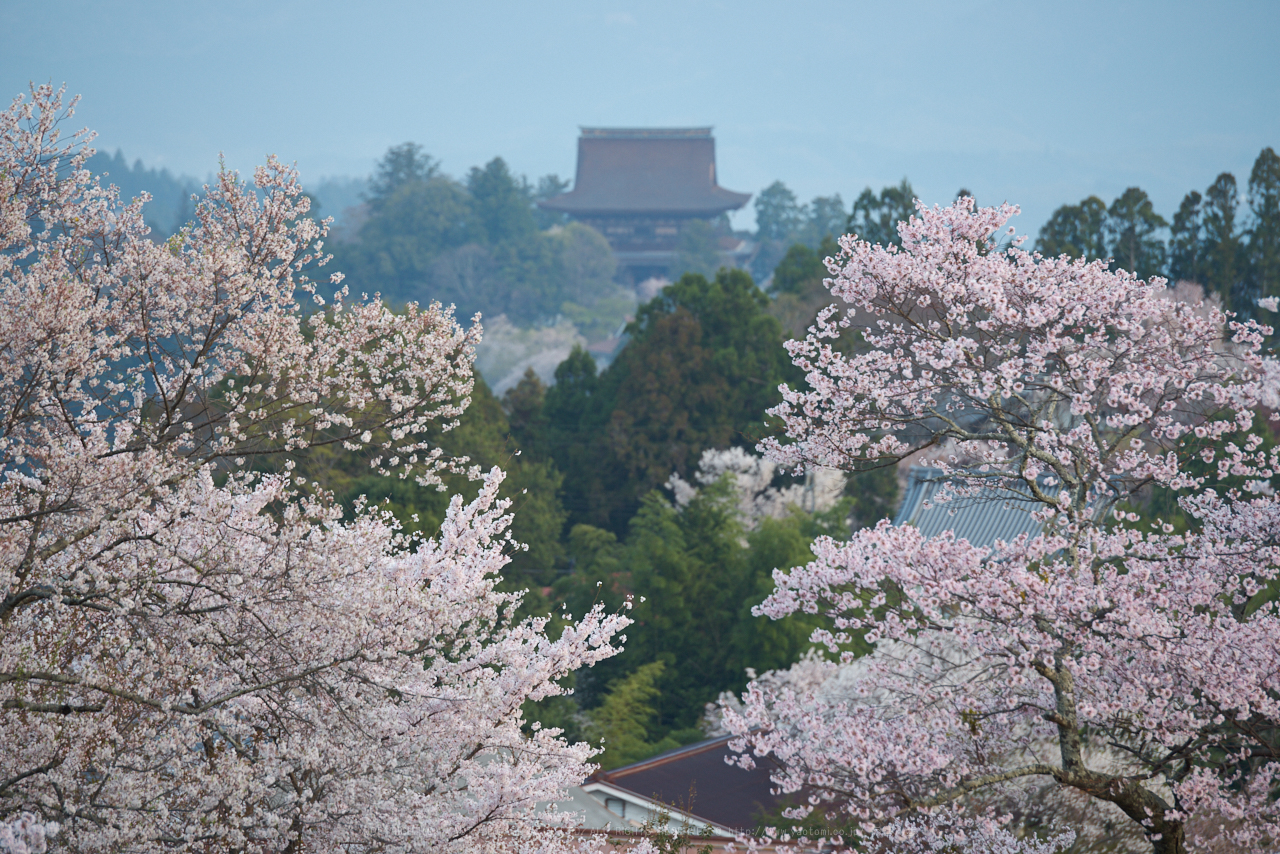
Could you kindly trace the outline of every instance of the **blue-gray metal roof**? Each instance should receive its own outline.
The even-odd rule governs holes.
[[[1034,537],[1042,531],[1042,524],[1033,518],[1034,504],[1007,491],[994,488],[985,488],[976,495],[951,497],[948,501],[934,502],[934,497],[947,480],[942,470],[926,467],[912,467],[908,474],[908,483],[901,506],[893,525],[913,524],[927,537],[936,536],[948,530],[954,531],[956,539],[964,539],[976,547],[991,547],[997,540],[1010,541],[1024,533]]]

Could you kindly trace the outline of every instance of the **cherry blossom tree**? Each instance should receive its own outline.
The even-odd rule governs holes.
[[[845,541],[818,540],[809,566],[775,573],[776,589],[758,610],[776,618],[799,611],[828,617],[813,639],[837,653],[859,634],[876,650],[858,661],[846,652],[840,690],[794,690],[777,680],[750,685],[739,708],[723,708],[744,765],[765,754],[780,763],[779,786],[804,795],[792,818],[821,816],[880,851],[1032,851],[1069,843],[1071,832],[1118,818],[1155,852],[1276,850],[1280,836],[1280,615],[1275,596],[1280,565],[1280,504],[1271,487],[1280,465],[1255,426],[1261,406],[1276,407],[1279,370],[1260,350],[1267,328],[1236,321],[1210,304],[1190,305],[1169,297],[1161,280],[1143,281],[1096,263],[1028,254],[1003,229],[1017,208],[977,209],[966,197],[945,209],[926,209],[899,227],[902,248],[842,238],[840,255],[828,260],[830,292],[846,305],[825,310],[805,339],[787,344],[810,387],[786,390],[777,409],[788,438],[763,444],[773,459],[796,468],[894,465],[910,455],[944,472],[939,502],[999,491],[1035,507],[1043,533],[980,549],[951,534],[926,539],[915,529],[882,523]],[[1060,839],[1020,821],[1029,798],[1048,792],[1074,797],[1086,806],[1081,822]],[[1135,513],[1151,489],[1176,494],[1189,528]],[[833,347],[834,340],[855,333],[866,339],[856,347]]]
[[[145,197],[124,205],[84,170],[89,134],[59,135],[74,106],[46,85],[0,114],[0,746],[0,826],[10,850],[40,849],[48,821],[56,851],[420,851],[551,850],[569,838],[537,806],[582,781],[593,751],[548,729],[522,734],[521,703],[559,693],[558,678],[617,652],[612,642],[628,618],[596,609],[549,639],[545,619],[512,620],[518,598],[494,587],[511,549],[499,470],[474,474],[484,486],[469,506],[455,496],[438,536],[426,541],[398,530],[391,516],[363,506],[350,521],[324,494],[252,464],[330,443],[365,453],[377,471],[439,485],[444,468],[461,468],[428,442],[429,428],[449,429],[467,404],[478,324],[464,331],[439,304],[392,314],[376,299],[324,298],[307,273],[323,264],[324,225],[313,223],[294,171],[272,159],[247,183],[224,169],[198,205],[194,222],[167,242],[153,243],[140,216]]]

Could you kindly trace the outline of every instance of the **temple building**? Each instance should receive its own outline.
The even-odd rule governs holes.
[[[582,128],[578,144],[576,176],[572,190],[539,203],[546,210],[560,212],[593,227],[607,238],[620,264],[636,282],[653,275],[665,275],[676,260],[681,232],[696,220],[716,222],[722,215],[745,206],[751,194],[730,191],[717,184],[714,139],[709,128]],[[720,227],[714,238],[723,264],[738,266],[750,252],[750,244]]]

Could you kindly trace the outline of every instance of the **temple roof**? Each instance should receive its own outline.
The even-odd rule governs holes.
[[[582,128],[578,144],[577,172],[573,190],[538,204],[545,209],[575,214],[665,214],[708,217],[742,207],[750,198],[750,194],[733,192],[716,184],[714,139],[709,128]]]

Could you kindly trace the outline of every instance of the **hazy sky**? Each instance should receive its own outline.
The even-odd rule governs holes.
[[[984,204],[1006,200],[1023,205],[1020,228],[1034,232],[1055,206],[1097,193],[1108,201],[1129,185],[1142,186],[1168,218],[1187,189],[1204,189],[1220,171],[1233,171],[1242,183],[1262,146],[1280,147],[1280,2],[797,2],[379,2],[75,2],[3,0],[5,25],[0,32],[0,94],[16,95],[32,80],[63,83],[84,97],[76,121],[99,131],[98,148],[202,178],[215,168],[219,151],[237,168],[249,168],[269,152],[297,162],[306,182],[325,176],[367,174],[388,145],[418,141],[456,175],[499,154],[519,173],[573,175],[578,126],[715,126],[720,181],[730,189],[754,192],[780,178],[804,198],[840,191],[848,203],[867,184],[878,189],[907,175],[926,202],[948,201],[964,185]]]

